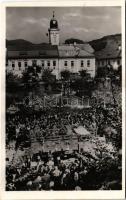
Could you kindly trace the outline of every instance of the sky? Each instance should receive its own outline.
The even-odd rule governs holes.
[[[75,38],[80,39],[84,41],[89,41],[100,38],[104,36],[114,34],[121,33],[121,7],[111,7],[107,6],[105,7],[43,7],[8,7],[6,10],[6,38],[10,40],[17,39],[24,39],[36,43],[48,42],[48,38],[46,34],[48,31],[50,20],[52,16],[53,11],[55,11],[55,17],[58,21],[58,23],[60,30],[60,43],[63,43],[66,39],[71,38]]]

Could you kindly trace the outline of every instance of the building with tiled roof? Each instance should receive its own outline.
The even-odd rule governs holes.
[[[71,71],[71,73],[77,73],[82,70],[86,70],[91,76],[92,77],[96,76],[95,75],[95,58],[93,53],[89,53],[88,51],[82,49],[75,45],[61,45],[59,46],[58,47],[59,57],[59,61],[60,69],[67,70]]]
[[[95,54],[97,67],[104,67],[108,65],[111,65],[114,69],[118,69],[118,68],[121,64],[121,40],[119,41],[113,40],[109,40],[106,45],[105,48],[99,51],[96,51]]]
[[[28,46],[24,48],[23,46],[18,47],[14,46],[8,46],[8,48],[7,55],[9,59],[12,58],[17,58],[21,59],[30,58],[40,58],[40,59],[44,57],[44,58],[48,57],[46,58],[52,58],[56,57],[57,59],[58,55],[58,51],[57,46],[52,45],[48,44],[49,45],[42,45],[44,44],[38,45],[35,44]]]
[[[84,57],[87,58],[85,57],[89,58],[94,57],[94,54],[88,51],[88,49],[86,49],[86,50],[79,47],[77,46],[79,45],[60,45],[59,47],[58,45],[59,56],[60,58],[69,57],[67,58],[71,57],[75,58],[76,57],[80,58]]]
[[[76,44],[76,46],[83,50],[88,51],[86,52],[90,53],[94,54],[94,50],[89,43],[86,43],[82,44]]]
[[[42,73],[44,69],[48,68],[52,70],[52,72],[56,77],[58,79],[62,78],[60,76],[62,70],[68,70],[72,73],[79,73],[80,70],[87,70],[87,71],[93,78],[95,75],[95,59],[94,52],[91,46],[87,43],[80,45],[82,44],[75,44],[67,45],[69,44],[60,45],[59,40],[59,29],[58,22],[55,18],[54,14],[53,12],[53,17],[50,21],[50,26],[48,30],[49,44],[39,44],[25,43],[23,40],[23,46],[20,41],[18,45],[13,45],[11,44],[7,45],[7,72],[12,72],[17,75],[22,76],[23,72],[30,66],[40,66]]]

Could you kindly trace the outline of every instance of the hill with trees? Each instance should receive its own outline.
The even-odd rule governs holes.
[[[95,51],[99,51],[105,48],[106,44],[110,41],[112,41],[118,43],[120,46],[121,42],[121,34],[113,34],[115,35],[111,35],[105,36],[99,39],[93,40],[85,43],[89,43]],[[32,43],[32,42],[22,39],[16,39],[14,40],[6,40],[6,47],[11,46],[16,46],[16,47],[20,46],[24,46],[24,48],[30,46],[35,45],[35,44]],[[80,44],[84,44],[85,42],[86,41],[75,38],[70,38],[65,40],[65,44],[75,44],[73,43]],[[47,43],[39,43],[41,44],[36,44],[39,45],[43,44],[48,45]]]
[[[116,42],[119,44],[121,44],[121,34],[117,34],[113,35],[110,35],[102,37],[102,38],[90,41],[89,43],[93,48],[95,51],[99,51],[105,48],[106,44],[111,41]]]

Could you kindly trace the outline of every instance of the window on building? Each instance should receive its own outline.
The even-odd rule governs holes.
[[[84,67],[84,62],[85,61],[81,60],[81,67]]]
[[[64,61],[64,66],[67,66],[67,61]]]
[[[75,66],[74,65],[74,61],[71,61],[71,67]]]
[[[27,61],[24,62],[25,67],[29,66],[28,65]]]
[[[47,61],[47,65],[49,68],[50,64],[50,61]]]
[[[90,60],[87,60],[87,67],[90,67]]]
[[[44,67],[44,60],[42,60],[42,67]]]
[[[56,61],[54,59],[53,64],[54,68],[56,65]]]
[[[13,71],[15,67],[15,62],[13,60],[12,65]]]
[[[20,71],[21,69],[21,62],[18,62],[18,65]]]

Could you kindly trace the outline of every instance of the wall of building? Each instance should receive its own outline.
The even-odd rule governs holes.
[[[73,58],[61,58],[63,59],[59,59],[59,73],[64,70],[68,70],[72,73],[77,73],[82,70],[87,70],[88,74],[89,72],[92,78],[93,77],[95,76],[95,58],[89,58],[91,59],[84,58],[80,59],[82,58],[74,59],[76,58],[71,59]],[[65,62],[67,62],[67,66],[65,66]],[[90,62],[90,63],[89,67],[88,64],[86,63]],[[74,65],[72,67],[72,61]],[[83,66],[82,64],[83,61]]]
[[[50,39],[49,39],[52,45],[59,45],[59,31],[57,30],[50,30],[49,35]]]
[[[62,58],[60,59],[26,59],[28,60],[20,59],[14,59],[8,60],[7,68],[7,72],[11,72],[10,71],[19,76],[21,76],[24,71],[28,69],[27,68],[28,66],[32,66],[34,61],[36,61],[36,65],[41,66],[42,70],[41,71],[42,74],[43,69],[51,69],[53,74],[55,75],[57,79],[60,79],[60,75],[61,71],[65,70],[69,70],[72,73],[77,73],[81,70],[87,70],[88,74],[89,72],[92,78],[93,77],[95,76],[95,58],[89,58],[91,59],[84,58],[80,59],[82,58]],[[65,66],[65,62],[67,62],[67,66]],[[15,67],[13,69],[13,65],[14,63]],[[82,65],[81,63],[83,62],[83,66],[80,65]],[[19,63],[21,63],[20,66],[19,68]],[[88,67],[88,63],[89,61],[89,65]]]
[[[11,72],[16,75],[21,76],[22,76],[22,73],[26,70],[25,66],[25,62],[22,60],[20,59],[16,60],[18,59],[14,59],[12,60],[8,60],[7,67],[7,72]],[[19,63],[20,62],[21,63],[19,68],[18,62]]]
[[[121,58],[116,58],[114,59],[106,59],[96,60],[96,66],[99,67],[103,67],[108,65],[108,64],[112,65],[114,69],[118,69],[119,66],[123,64],[122,63]]]
[[[7,67],[7,72],[11,72],[16,75],[21,76],[24,71],[28,69],[27,68],[28,66],[32,66],[34,61],[36,61],[36,65],[41,66],[42,69],[46,68],[44,69],[47,69],[48,68],[52,70],[54,75],[56,75],[57,80],[58,78],[58,72],[59,70],[58,59],[45,59],[47,60],[43,59],[26,59],[28,60],[24,59],[26,60],[22,59],[10,59],[12,60],[8,60]],[[21,64],[20,68],[19,66],[19,61]],[[16,66],[14,67],[13,68],[13,63]],[[27,66],[25,65],[27,62]],[[55,65],[54,63],[55,61]],[[41,71],[42,73],[42,70]]]
[[[84,58],[86,59],[82,59],[78,60],[78,71],[82,70],[86,70],[91,76],[91,77],[95,77],[96,71],[96,69],[95,58]],[[81,64],[81,60],[83,60],[84,65],[83,66],[82,68]]]
[[[62,58],[64,59],[59,59],[59,73],[64,70],[67,70],[73,73],[77,73],[78,71],[78,60],[77,59],[67,58]],[[74,65],[72,66],[71,67],[71,63],[72,61]],[[67,61],[67,66],[65,66],[65,64]]]

